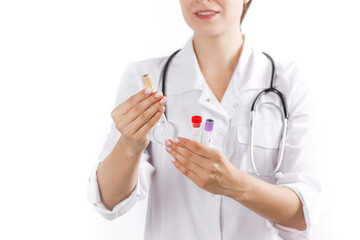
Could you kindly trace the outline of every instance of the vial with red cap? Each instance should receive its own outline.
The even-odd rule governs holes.
[[[195,115],[197,116],[192,116],[192,140],[196,141],[201,142],[201,126],[202,118],[203,117]]]

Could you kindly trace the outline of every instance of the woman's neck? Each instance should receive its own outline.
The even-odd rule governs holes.
[[[241,53],[243,42],[243,37],[240,30],[237,25],[237,29],[233,28],[233,29],[216,36],[211,36],[211,37],[194,34],[193,43],[194,48],[200,68],[203,71],[211,72],[226,71],[234,71],[236,67]]]

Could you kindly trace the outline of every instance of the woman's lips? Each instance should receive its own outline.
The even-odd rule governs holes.
[[[211,9],[207,9],[205,10],[201,10],[194,12],[195,16],[200,19],[204,20],[208,20],[211,19],[216,16],[219,12]]]

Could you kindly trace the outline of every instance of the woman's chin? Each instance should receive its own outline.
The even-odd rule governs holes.
[[[203,37],[213,37],[217,36],[221,34],[221,30],[220,32],[219,29],[211,28],[206,28],[208,29],[201,28],[203,29],[193,29],[194,33],[194,35],[197,35]]]

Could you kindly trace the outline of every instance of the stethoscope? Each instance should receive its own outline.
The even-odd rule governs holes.
[[[281,165],[283,158],[285,145],[285,141],[288,121],[288,113],[285,100],[283,95],[280,91],[273,87],[273,83],[275,75],[275,65],[273,59],[267,53],[263,52],[264,55],[270,60],[272,65],[272,69],[270,87],[266,89],[261,91],[256,97],[253,102],[251,108],[251,115],[252,117],[250,123],[251,132],[250,149],[251,163],[255,174],[261,177],[271,177],[277,173]],[[254,157],[254,140],[255,124],[256,109],[257,111],[256,105],[260,98],[264,95],[270,92],[276,94],[280,99],[281,104],[282,106],[282,110],[276,105],[272,103],[266,103],[271,104],[275,106],[280,110],[282,117],[283,125],[282,134],[280,142],[280,151],[278,157],[277,163],[271,174],[263,174],[259,172],[255,164]],[[168,59],[163,69],[162,76],[162,82],[160,78],[159,84],[163,83],[162,84],[162,91],[165,97],[165,89],[167,72],[170,63],[173,58],[181,49],[176,50]],[[164,112],[165,116],[167,114]]]

